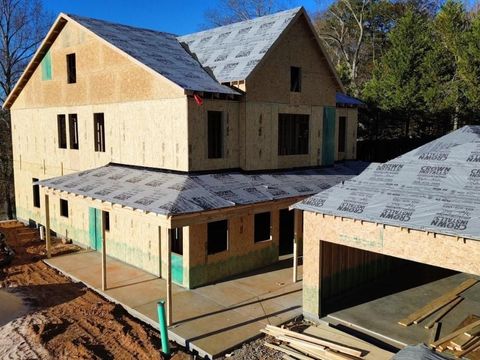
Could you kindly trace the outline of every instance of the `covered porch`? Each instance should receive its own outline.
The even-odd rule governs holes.
[[[114,164],[39,182],[44,199],[47,256],[50,255],[50,229],[86,247],[97,251],[96,259],[100,261],[100,272],[88,271],[87,280],[99,282],[98,287],[105,292],[112,287],[109,256],[139,268],[154,278],[164,278],[164,295],[167,305],[167,324],[171,325],[178,321],[173,314],[173,304],[174,282],[186,288],[194,288],[223,280],[232,276],[277,263],[280,255],[279,246],[282,221],[280,216],[281,212],[300,199],[313,192],[318,192],[354,175],[362,167],[357,164],[358,169],[342,166],[326,169],[314,169],[282,173],[249,175],[240,173],[229,173],[194,175],[170,173],[153,169],[145,169]],[[293,258],[289,271],[291,284],[298,281],[298,261],[302,235],[302,220],[300,211],[290,211],[293,225],[287,239],[291,244]]]
[[[290,320],[302,313],[302,267],[299,265],[298,282],[292,282],[292,260],[285,260],[274,265],[211,285],[189,290],[175,284],[171,285],[172,314],[174,322],[169,328],[169,337],[181,345],[193,351],[197,351],[202,356],[215,357],[260,334],[259,330],[267,324],[278,325]],[[166,280],[112,258],[106,258],[106,272],[108,276],[108,287],[103,289],[100,275],[102,267],[102,253],[90,250],[86,250],[78,253],[46,259],[46,263],[74,280],[83,282],[93,290],[110,300],[120,304],[132,315],[158,328],[158,321],[156,305],[158,301],[167,298],[168,287]]]

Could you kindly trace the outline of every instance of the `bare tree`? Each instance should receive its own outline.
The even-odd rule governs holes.
[[[44,36],[51,22],[51,17],[44,9],[41,0],[0,0],[0,34],[1,38],[0,47],[0,97],[2,104],[15,85],[26,65]],[[1,111],[0,116],[0,201],[5,201],[8,218],[14,217],[14,208],[13,163],[10,113],[7,111]]]
[[[320,36],[324,41],[335,63],[343,78],[354,92],[357,87],[358,68],[365,40],[366,28],[367,24],[366,19],[370,10],[371,0],[338,0],[333,4],[323,13],[318,15],[315,23]]]
[[[286,8],[285,4],[278,0],[223,0],[217,8],[208,9],[205,13],[204,16],[207,22],[206,27],[213,27],[225,25],[240,21],[247,20],[266,15],[282,10]]]

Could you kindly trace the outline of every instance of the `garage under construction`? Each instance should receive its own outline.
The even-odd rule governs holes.
[[[304,211],[304,256],[303,311],[306,317],[316,319],[327,316],[328,320],[368,334],[400,348],[409,344],[430,343],[438,350],[451,350],[459,357],[470,345],[471,358],[477,358],[478,340],[473,341],[473,334],[465,335],[469,339],[457,339],[478,325],[480,310],[480,285],[476,284],[480,268],[480,126],[467,126],[383,164],[372,164],[360,175],[305,200],[294,206]],[[373,296],[352,306],[331,311],[324,306],[336,295],[345,293],[356,286],[364,293],[376,294],[380,288],[394,288],[408,278],[410,285],[392,291],[384,296]],[[417,282],[422,273],[442,273],[433,281]],[[413,262],[411,267],[423,270],[403,272],[405,261]]]

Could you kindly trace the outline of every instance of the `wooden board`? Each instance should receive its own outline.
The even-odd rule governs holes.
[[[461,297],[457,297],[456,299],[442,309],[429,323],[424,326],[427,330],[433,327],[435,323],[437,323],[457,305],[464,299]]]
[[[458,335],[466,331],[458,331],[480,320],[480,316],[474,315],[470,315],[462,321],[453,331],[452,333],[457,333],[457,336]],[[467,358],[471,360],[480,360],[480,350],[476,348],[476,350],[469,353],[466,357]],[[439,341],[441,341],[441,339],[437,342],[438,345],[444,347],[442,348],[446,348],[452,338],[443,343]],[[455,354],[459,354],[459,352],[455,352]]]
[[[394,354],[353,336],[329,326],[323,325],[318,325],[316,326],[311,326],[303,331],[304,334],[322,338],[327,340],[344,344],[350,347],[357,348],[364,350],[368,353],[361,358],[368,360],[385,360],[390,359]]]
[[[458,286],[432,301],[420,309],[411,314],[407,317],[403,319],[398,322],[400,325],[407,326],[411,325],[413,323],[417,323],[428,316],[441,308],[451,302],[454,301],[457,295],[474,285],[479,281],[475,279],[470,278]]]

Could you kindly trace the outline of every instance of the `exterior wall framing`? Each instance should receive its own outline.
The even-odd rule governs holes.
[[[306,255],[304,259],[303,308],[306,316],[312,318],[318,318],[321,313],[322,295],[321,297],[323,279],[322,274],[322,259],[320,255],[322,242],[326,242],[375,253],[473,274],[480,275],[480,265],[477,260],[480,255],[480,242],[475,240],[397,227],[340,217],[304,212],[304,247]],[[338,260],[341,254],[332,255]]]

